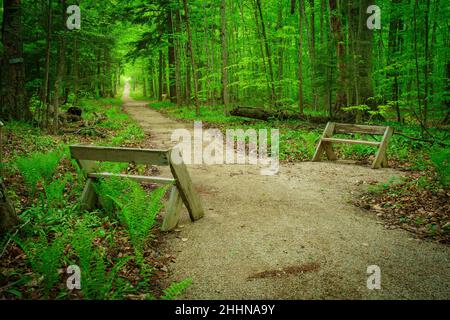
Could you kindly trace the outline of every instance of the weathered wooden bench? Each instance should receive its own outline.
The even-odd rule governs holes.
[[[176,152],[179,159],[182,159],[179,149],[161,150],[104,147],[81,145],[75,145],[70,147],[71,155],[76,161],[86,176],[87,180],[81,198],[81,206],[82,210],[90,211],[94,209],[98,202],[98,197],[95,192],[93,184],[96,179],[112,177],[128,178],[140,182],[144,182],[156,184],[173,184],[166,209],[166,214],[162,226],[162,231],[169,231],[175,228],[179,221],[182,204],[184,202],[192,221],[198,220],[204,216],[204,212],[199,196],[194,188],[185,164],[181,160],[181,164],[173,161],[172,155]],[[148,176],[142,176],[122,174],[114,174],[106,172],[96,172],[98,162],[119,162],[150,165],[165,166],[170,166],[170,168],[173,178],[168,178]]]
[[[394,132],[393,128],[388,126],[374,126],[350,124],[345,124],[329,122],[326,127],[318,145],[312,160],[314,162],[320,162],[324,152],[329,160],[337,160],[336,154],[334,153],[333,144],[337,143],[358,144],[373,146],[378,147],[378,150],[376,154],[375,159],[372,165],[372,169],[378,169],[382,167],[388,167],[387,151],[388,143]],[[357,140],[333,138],[333,134],[351,134],[374,135],[381,135],[382,137],[381,141]]]

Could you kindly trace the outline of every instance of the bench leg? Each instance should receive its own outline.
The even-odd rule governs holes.
[[[380,146],[372,166],[373,169],[379,169],[383,166],[386,165],[387,167],[387,158],[386,154],[388,145],[388,143],[394,132],[392,128],[388,127],[384,135]]]
[[[98,201],[98,197],[95,191],[93,183],[93,179],[89,178],[88,178],[81,197],[81,201],[80,207],[82,211],[92,211],[96,208]]]
[[[323,151],[324,153],[323,143],[324,142],[320,141],[318,147],[316,149],[315,153],[313,157],[312,162],[320,162],[322,157]]]
[[[161,229],[165,232],[173,230],[177,225],[179,221],[182,204],[183,202],[177,187],[173,186],[170,194],[165,217]]]
[[[322,157],[323,152],[325,151],[328,159],[332,161],[337,160],[337,158],[335,154],[331,143],[327,142],[325,142],[321,139],[325,138],[329,138],[333,136],[334,131],[335,127],[335,123],[329,122],[326,127],[323,134],[318,146],[315,152],[314,156],[312,160],[314,162],[320,162]]]

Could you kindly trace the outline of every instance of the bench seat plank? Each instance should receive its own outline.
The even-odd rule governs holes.
[[[105,178],[112,177],[127,178],[135,181],[142,182],[150,183],[163,184],[174,184],[176,179],[159,177],[141,176],[132,175],[120,174],[114,174],[105,172],[103,173],[92,173],[88,174],[89,179],[90,178]]]
[[[168,150],[159,150],[139,149],[127,148],[105,147],[98,146],[76,145],[74,146],[70,146],[70,150],[73,158],[80,160],[102,161],[107,162],[122,162],[127,163],[132,161],[137,164],[157,165],[164,166],[169,165],[168,156]]]
[[[322,141],[336,143],[340,143],[357,144],[364,145],[377,146],[377,147],[381,145],[381,142],[374,141],[360,140],[341,139],[335,138],[323,138]]]

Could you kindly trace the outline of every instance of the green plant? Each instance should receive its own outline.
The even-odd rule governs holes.
[[[44,291],[47,298],[51,290],[59,280],[60,277],[58,271],[62,264],[62,259],[66,243],[66,237],[63,235],[57,237],[50,243],[45,232],[41,232],[39,239],[36,241],[30,240],[26,242],[23,242],[18,239],[15,239],[18,244],[24,251],[33,270],[43,277],[44,285]]]
[[[149,195],[138,185],[134,185],[130,193],[120,198],[112,198],[121,210],[119,214],[122,221],[124,221],[128,229],[131,241],[134,248],[137,262],[142,265],[143,263],[143,252],[146,241],[150,235],[157,215],[163,207],[163,205],[161,201],[168,187],[159,188],[155,190]]]
[[[450,165],[449,161],[450,157],[450,149],[439,149],[435,148],[430,153],[430,159],[435,169],[437,176],[438,180],[443,187],[448,188],[450,184]]]
[[[113,292],[114,285],[121,281],[118,278],[118,274],[129,259],[128,257],[120,259],[109,269],[104,256],[105,255],[100,248],[93,248],[94,239],[100,235],[105,233],[103,229],[93,230],[91,226],[93,222],[96,225],[96,221],[92,221],[88,215],[86,218],[78,223],[73,233],[71,244],[75,253],[78,258],[78,262],[81,272],[81,289],[85,299],[106,299],[120,296],[120,289],[124,284],[118,285],[117,290]]]
[[[61,208],[64,204],[64,192],[67,182],[70,182],[71,176],[67,175],[61,179],[57,179],[49,183],[43,183],[43,186],[45,194],[47,205],[50,208]]]
[[[180,295],[184,293],[188,287],[192,284],[192,279],[188,278],[180,282],[176,282],[171,284],[167,289],[163,290],[164,294],[161,298],[163,300],[173,300],[177,299]]]
[[[29,157],[19,157],[16,161],[16,165],[24,179],[30,193],[34,195],[36,189],[39,182],[51,181],[57,166],[61,159],[61,152],[57,151],[47,153],[34,153]]]

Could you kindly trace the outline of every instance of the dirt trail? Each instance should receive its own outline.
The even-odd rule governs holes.
[[[194,283],[182,298],[189,299],[377,299],[386,298],[413,299],[450,298],[450,247],[414,239],[411,234],[401,230],[386,230],[381,222],[368,213],[353,206],[349,201],[356,193],[364,191],[367,185],[360,182],[385,181],[401,173],[389,169],[375,170],[363,166],[329,163],[307,163],[282,164],[278,176],[261,176],[257,167],[239,165],[189,166],[189,170],[194,183],[200,194],[207,215],[201,220],[192,224],[189,220],[187,210],[183,208],[179,231],[168,234],[167,242],[177,261],[169,267],[170,273],[167,283],[191,277]],[[171,147],[170,136],[174,128],[184,128],[192,130],[193,126],[178,123],[145,106],[145,102],[132,101],[125,91],[124,108],[151,136],[151,143],[156,147]],[[369,265],[379,265],[382,273],[382,290],[368,290],[366,286],[367,277],[366,270]]]

